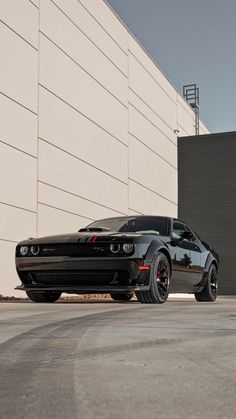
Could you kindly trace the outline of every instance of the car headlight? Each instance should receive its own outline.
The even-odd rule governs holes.
[[[121,248],[120,244],[116,243],[112,243],[111,245],[110,243],[110,251],[115,254],[119,252]]]
[[[126,243],[121,247],[123,247],[123,251],[128,254],[132,252],[133,252],[134,248],[134,245],[131,243]]]
[[[21,246],[19,250],[20,250],[20,254],[23,256],[26,256],[28,254],[29,248],[28,246]]]
[[[36,256],[38,255],[40,250],[39,246],[35,245],[34,245],[30,247],[30,250],[33,255]]]

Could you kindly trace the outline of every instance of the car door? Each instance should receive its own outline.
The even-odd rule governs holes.
[[[205,249],[202,244],[201,241],[195,233],[189,226],[185,224],[185,227],[187,231],[191,232],[193,236],[188,242],[190,253],[191,262],[189,266],[190,272],[191,274],[192,284],[195,285],[201,280],[203,272],[203,267],[204,265],[202,259],[203,251],[205,251]]]
[[[172,239],[170,244],[173,264],[172,282],[171,287],[171,292],[193,292],[194,286],[200,281],[202,276],[201,259],[201,249],[197,241],[196,237],[192,231],[187,225],[183,223],[178,220],[174,220],[172,228]],[[181,239],[181,234],[186,231],[190,231],[194,236],[190,239]]]

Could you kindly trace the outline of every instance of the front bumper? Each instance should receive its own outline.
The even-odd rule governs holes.
[[[149,271],[142,271],[138,268],[146,263],[143,259],[139,259],[123,257],[110,258],[96,258],[44,257],[18,257],[16,260],[16,268],[22,284],[15,289],[20,290],[36,291],[51,290],[57,290],[68,293],[105,293],[126,292],[149,288]]]

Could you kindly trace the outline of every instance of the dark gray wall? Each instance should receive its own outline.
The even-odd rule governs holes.
[[[220,275],[219,294],[236,294],[236,132],[186,137],[178,138],[178,166],[179,170],[178,178],[179,196],[178,200],[179,210],[179,218],[190,224],[199,234],[201,238],[213,246],[220,256]]]

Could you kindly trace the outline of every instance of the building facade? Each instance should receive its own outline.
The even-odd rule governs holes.
[[[14,265],[15,243],[25,238],[77,230],[95,219],[130,214],[156,214],[177,215],[177,135],[194,135],[194,114],[189,106],[107,4],[102,0],[0,0],[0,176],[0,241],[1,263],[0,294],[20,295],[13,290],[18,282]],[[208,129],[200,122],[200,133],[208,133]]]
[[[187,222],[198,232],[202,239],[211,245],[218,252],[220,259],[219,286],[219,293],[225,295],[236,295],[235,268],[236,270],[235,251],[236,215],[235,217],[236,197],[236,132],[229,132],[189,137],[179,138],[178,155],[178,176],[179,180],[178,197],[178,209],[179,217]]]

